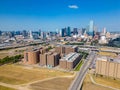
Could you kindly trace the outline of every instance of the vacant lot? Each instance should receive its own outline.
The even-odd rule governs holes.
[[[7,56],[12,56],[16,55],[23,54],[24,49],[23,51],[23,49],[19,50],[20,49],[16,50],[18,49],[14,49],[10,50],[6,50],[0,51],[0,59],[1,59]]]
[[[36,83],[31,85],[31,89],[34,90],[68,90],[69,87],[73,79],[74,78],[67,77],[69,78],[65,77],[63,78],[57,78],[45,81]]]
[[[23,54],[24,51],[29,48],[32,48],[32,46],[26,46],[28,47],[17,48],[15,49],[3,50],[0,51],[0,59],[1,59],[7,56],[12,56],[20,54]]]
[[[5,87],[0,85],[0,90],[16,90],[11,88]]]
[[[11,64],[13,65],[6,65],[0,66],[0,82],[2,82],[10,84],[21,84],[30,82],[38,80],[40,80],[53,77],[62,76],[72,75],[72,73],[63,72],[59,71],[51,70],[43,68],[35,68],[23,66],[19,66],[15,65]]]
[[[92,76],[95,81],[96,82],[100,84],[102,84],[116,88],[119,88],[120,90],[120,80],[115,80],[111,78],[108,78],[99,76],[95,77],[93,74]]]
[[[113,90],[108,88],[107,88],[93,84],[90,79],[89,75],[86,75],[83,85],[83,89],[81,90]]]
[[[108,56],[113,57],[117,57],[117,54],[109,52],[99,52],[98,54],[102,56]]]

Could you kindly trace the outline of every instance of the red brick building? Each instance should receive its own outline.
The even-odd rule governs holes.
[[[60,59],[60,68],[71,70],[75,68],[74,67],[78,64],[82,57],[82,56],[77,53],[71,53],[69,54],[64,57]]]

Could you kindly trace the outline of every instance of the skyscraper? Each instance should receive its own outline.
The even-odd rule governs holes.
[[[86,28],[82,28],[82,34],[83,36],[86,30]]]
[[[41,29],[39,29],[39,36],[41,36]]]
[[[30,29],[30,39],[33,39],[32,31]]]
[[[69,26],[66,31],[66,35],[69,36],[71,36],[71,30]]]
[[[64,37],[65,35],[65,29],[63,29],[65,28],[61,29],[61,36]]]
[[[46,33],[45,32],[41,32],[41,37],[44,41],[46,38]]]
[[[94,24],[93,20],[91,20],[89,26],[89,35],[93,37],[94,35]]]
[[[59,33],[59,29],[56,29],[57,35]]]
[[[107,31],[105,27],[103,30],[103,34],[105,35]]]
[[[2,35],[2,31],[0,29],[0,37]]]
[[[79,29],[75,28],[73,30],[73,35],[74,35],[78,34],[78,30]]]
[[[62,36],[62,29],[60,29],[59,32],[59,36]]]
[[[28,36],[28,34],[26,30],[23,30],[22,33],[23,36],[26,37]]]

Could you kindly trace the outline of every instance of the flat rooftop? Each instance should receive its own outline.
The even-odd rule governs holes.
[[[75,45],[58,45],[55,47],[61,47],[59,46],[65,47],[69,47],[74,48],[78,47]]]
[[[113,58],[105,56],[98,56],[96,59],[96,60],[107,61],[111,62],[120,63],[120,59],[118,58]]]
[[[60,60],[65,60],[71,62],[75,60],[79,55],[78,53],[71,53],[67,55]]]
[[[37,49],[30,49],[26,50],[26,52],[35,52],[40,50]]]

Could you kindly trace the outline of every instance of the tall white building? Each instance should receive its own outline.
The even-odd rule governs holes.
[[[106,28],[104,26],[103,33],[104,34],[108,33],[107,32]]]
[[[41,32],[41,37],[42,39],[46,39],[46,33],[45,32]]]
[[[33,39],[32,31],[30,29],[30,39]]]
[[[104,28],[102,33],[101,33],[99,42],[100,44],[104,44],[108,43],[106,37],[106,28]]]

